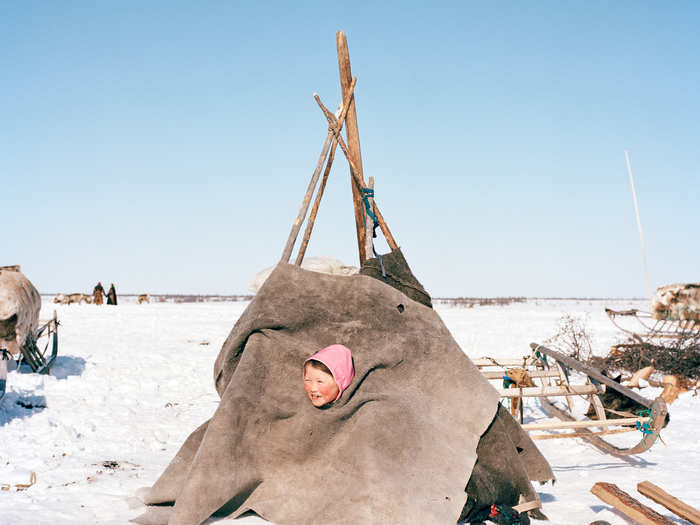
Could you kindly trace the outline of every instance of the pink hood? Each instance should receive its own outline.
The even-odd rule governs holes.
[[[350,384],[354,377],[354,369],[351,352],[348,348],[340,344],[333,344],[319,351],[305,361],[314,360],[321,362],[329,369],[339,389],[339,393],[334,401],[340,398],[343,392]]]

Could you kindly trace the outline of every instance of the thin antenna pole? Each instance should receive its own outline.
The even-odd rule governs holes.
[[[652,294],[650,282],[645,248],[639,211],[637,198],[631,168],[628,151],[624,149],[627,168],[632,189],[633,198],[640,240],[646,283],[648,293],[649,301],[652,302]]]

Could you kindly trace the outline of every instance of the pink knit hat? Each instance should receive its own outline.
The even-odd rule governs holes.
[[[354,377],[354,369],[351,352],[348,348],[340,344],[333,344],[319,351],[305,361],[305,363],[311,360],[319,361],[324,364],[330,371],[340,391],[334,401],[340,398],[343,392],[350,384]]]

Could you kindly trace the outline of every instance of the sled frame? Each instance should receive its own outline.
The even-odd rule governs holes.
[[[487,379],[507,378],[509,370],[515,368],[525,369],[533,381],[540,384],[534,387],[514,387],[498,389],[502,399],[509,399],[513,408],[513,400],[519,399],[520,421],[523,429],[529,432],[538,432],[552,430],[570,430],[574,432],[557,434],[531,434],[531,438],[538,439],[581,437],[599,449],[614,456],[627,456],[641,453],[649,449],[657,439],[661,430],[668,422],[668,411],[664,399],[649,400],[603,375],[598,371],[575,359],[535,343],[531,343],[532,354],[521,359],[503,359],[481,358],[473,361]],[[607,418],[605,409],[599,397],[609,387],[648,408],[648,415],[630,415],[621,419]],[[523,424],[522,413],[523,397],[537,397],[544,411],[558,419],[561,423],[537,423]],[[602,436],[621,433],[628,431],[642,431],[642,437],[638,443],[628,448],[618,447],[606,441]],[[572,400],[574,396],[583,398],[592,405],[597,419],[578,419],[574,417]],[[586,376],[585,384],[574,385],[570,381],[572,369]],[[554,397],[566,399],[564,408],[554,403]]]
[[[665,340],[674,339],[679,341],[696,339],[700,340],[700,321],[691,319],[687,320],[673,318],[663,319],[656,319],[648,312],[636,309],[620,310],[619,311],[605,308],[605,312],[616,327],[640,343],[647,343],[653,340]],[[626,325],[620,320],[625,319],[634,319],[637,330]]]

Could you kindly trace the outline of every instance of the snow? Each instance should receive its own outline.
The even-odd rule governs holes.
[[[124,524],[145,510],[136,495],[139,488],[153,484],[190,432],[213,414],[218,402],[212,375],[213,362],[227,334],[248,303],[241,302],[122,304],[116,307],[87,305],[54,305],[49,297],[43,297],[41,318],[49,318],[55,307],[60,321],[58,358],[49,377],[11,371],[8,375],[8,391],[0,410],[0,484],[11,484],[11,491],[0,491],[0,524]],[[537,487],[546,514],[554,524],[585,524],[602,519],[614,524],[633,523],[588,492],[596,481],[609,481],[677,523],[685,523],[635,491],[638,481],[649,480],[692,506],[700,508],[700,442],[696,436],[700,426],[693,416],[700,412],[700,397],[685,392],[670,408],[671,422],[662,433],[663,441],[642,455],[621,459],[604,454],[580,439],[556,439],[535,441],[557,475],[557,483]],[[606,317],[602,309],[645,308],[642,302],[613,300],[530,300],[509,305],[467,308],[437,304],[436,309],[462,348],[471,357],[520,357],[529,353],[529,342],[540,342],[556,332],[559,319],[565,313],[583,319],[592,335],[596,353],[605,354],[610,345],[622,336]],[[526,401],[526,423],[542,416],[535,399]],[[235,520],[210,520],[250,525],[266,523],[262,519],[250,516]],[[637,432],[613,436],[617,444],[639,441]],[[36,484],[21,492],[14,485],[28,483],[31,472],[36,472]],[[659,389],[646,388],[642,394],[652,398]]]

